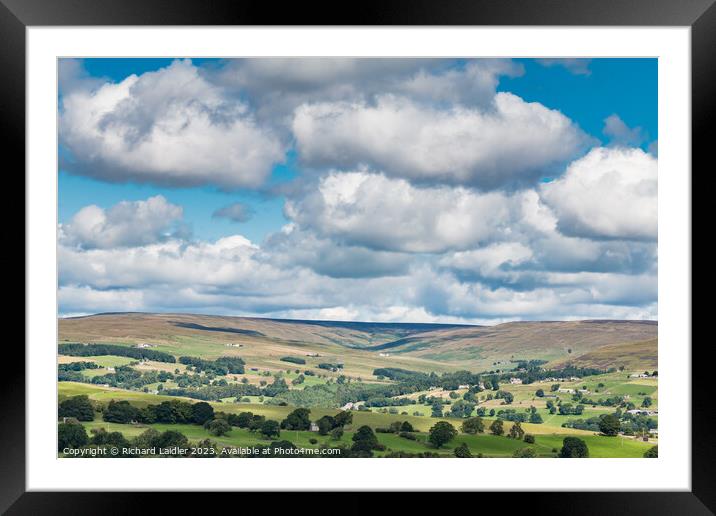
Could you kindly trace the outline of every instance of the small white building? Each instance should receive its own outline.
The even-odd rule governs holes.
[[[111,372],[115,372],[115,368],[110,366],[108,366],[107,368],[106,366],[106,371]]]
[[[342,405],[341,410],[350,410],[354,408],[355,406],[356,405],[352,402],[347,402],[343,407]]]
[[[633,409],[631,410],[625,411],[630,414],[637,415],[641,415],[654,416],[658,415],[658,411],[657,410],[637,409]]]
[[[383,352],[379,353],[379,356],[384,357],[388,357],[391,355],[388,353],[381,353]]]
[[[462,384],[464,385],[460,385],[459,384],[458,389],[469,389],[470,387],[470,385],[468,384]]]
[[[512,384],[522,384],[522,380],[519,378],[518,378],[512,377],[514,378],[510,378],[509,383]]]
[[[575,390],[574,389],[566,388],[560,388],[559,387],[558,392],[562,393],[575,394]]]
[[[310,427],[310,431],[313,432],[318,432],[319,430],[319,428],[317,424],[313,422],[311,422]]]

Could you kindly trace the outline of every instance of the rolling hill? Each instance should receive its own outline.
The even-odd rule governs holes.
[[[507,367],[510,361],[536,359],[548,361],[556,365],[573,364],[606,364],[612,360],[638,364],[656,364],[656,339],[659,325],[653,321],[628,321],[604,320],[545,322],[513,322],[490,326],[313,321],[182,314],[111,313],[59,319],[59,337],[61,342],[108,342],[132,344],[145,342],[167,352],[211,358],[226,355],[237,355],[263,367],[282,369],[287,365],[279,359],[287,355],[307,357],[308,361],[345,362],[347,374],[368,375],[377,367],[393,367],[436,372],[463,369],[478,371]]]
[[[559,368],[568,363],[578,367],[589,367],[603,369],[611,367],[623,367],[627,370],[654,370],[658,368],[658,339],[654,338],[646,341],[613,344],[609,344],[597,348],[572,359],[561,359],[551,362],[548,366]]]

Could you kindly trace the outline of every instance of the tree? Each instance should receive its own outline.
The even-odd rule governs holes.
[[[399,421],[393,421],[395,422],[391,422],[388,428],[388,430],[392,433],[398,433],[401,431],[402,423]]]
[[[172,400],[170,401],[165,401],[155,406],[148,406],[147,408],[149,413],[153,412],[154,420],[161,423],[192,423],[192,404],[178,400]],[[146,422],[150,421],[142,421]]]
[[[466,443],[464,443],[464,442],[454,449],[454,453],[455,457],[460,458],[472,458],[471,452],[470,452],[469,448]]]
[[[469,434],[484,433],[485,427],[484,423],[481,417],[472,417],[463,421],[461,428],[463,433]]]
[[[326,415],[317,420],[316,423],[318,427],[318,431],[320,435],[327,435],[332,429],[336,427],[335,420],[333,417]]]
[[[356,431],[352,438],[353,442],[364,441],[368,441],[372,443],[378,443],[377,437],[371,428],[367,425],[363,425]]]
[[[560,385],[560,384],[556,383],[558,384],[552,384],[550,387],[550,391],[553,392],[557,391],[559,389]]]
[[[508,436],[510,438],[521,440],[524,436],[525,433],[521,426],[521,423],[518,421],[514,423],[510,429]]]
[[[248,425],[248,429],[253,432],[260,431],[261,427],[266,420],[265,416],[259,415],[253,415]]]
[[[529,422],[533,424],[539,424],[543,423],[543,419],[542,418],[535,407],[530,407],[530,411]]]
[[[610,436],[616,436],[620,430],[621,426],[620,421],[618,417],[612,414],[608,414],[601,417],[598,424],[600,432],[605,435]]]
[[[77,396],[74,396],[62,401],[58,407],[58,417],[70,417],[75,418],[79,421],[90,421],[94,420],[94,409],[92,404],[87,395],[81,395]]]
[[[653,402],[652,403],[652,398],[648,396],[647,396],[643,399],[641,407],[647,408],[651,406]]]
[[[280,428],[288,430],[310,430],[311,421],[309,420],[310,410],[305,408],[297,408],[286,417],[280,424]]]
[[[535,442],[535,436],[532,434],[525,434],[524,437],[524,442],[531,444],[534,444]]]
[[[242,412],[235,416],[233,414],[229,415],[229,419],[228,422],[233,426],[241,428],[248,428],[249,424],[253,417],[253,413],[249,412]]]
[[[280,436],[280,426],[278,422],[274,420],[265,420],[261,426],[260,431],[263,436],[267,438],[278,437]]]
[[[545,394],[543,389],[538,389],[535,393],[536,396],[539,397],[544,397],[544,393]]]
[[[451,405],[450,413],[454,417],[467,417],[471,414],[475,407],[475,403],[464,401],[465,400],[460,400]]]
[[[131,405],[128,401],[124,400],[116,402],[111,400],[103,413],[103,417],[104,421],[118,423],[126,424],[136,420],[139,416],[139,410]]]
[[[372,450],[377,449],[382,449],[384,448],[379,442],[373,430],[369,426],[365,425],[359,428],[353,436],[352,439],[354,443],[351,448],[351,450],[356,456],[367,457],[372,457]]]
[[[152,442],[152,446],[157,448],[166,450],[175,447],[184,449],[188,448],[189,442],[186,436],[179,432],[171,430],[168,430],[158,435]],[[174,454],[172,451],[170,455]]]
[[[331,432],[331,437],[335,440],[340,440],[344,433],[343,427],[338,427],[334,428]]]
[[[206,427],[210,434],[216,436],[220,436],[225,435],[231,430],[231,426],[226,420],[222,419],[215,419],[206,423]]]
[[[563,441],[563,445],[559,453],[559,457],[564,458],[585,458],[589,457],[587,444],[581,439],[574,437],[565,437]]]
[[[414,428],[410,422],[406,421],[403,421],[400,427],[400,431],[405,432],[413,432]]]
[[[428,441],[439,449],[442,445],[447,443],[457,436],[458,432],[451,424],[445,421],[440,421],[433,426],[429,431]]]
[[[191,419],[195,424],[202,425],[211,420],[214,419],[214,411],[212,407],[208,403],[204,402],[199,402],[192,405],[191,414]]]
[[[513,453],[513,457],[516,458],[532,458],[536,457],[536,453],[534,449],[529,447],[524,447],[526,448],[521,448],[517,450]]]
[[[123,448],[129,447],[129,443],[125,437],[119,432],[108,432],[103,428],[95,428],[91,430],[92,437],[90,439],[90,443],[100,446],[110,445],[120,449]]]
[[[342,411],[334,416],[335,421],[335,425],[342,427],[352,424],[353,419],[353,415],[351,411]]]
[[[658,458],[658,446],[653,446],[646,451],[643,456],[645,458]]]
[[[503,421],[498,419],[497,418],[490,426],[490,430],[493,435],[499,436],[504,434],[504,430]]]
[[[437,402],[432,405],[431,412],[431,417],[442,417],[443,413],[442,404]]]
[[[149,428],[135,438],[133,441],[134,446],[141,449],[151,448],[155,444],[153,444],[158,438],[160,434],[158,431],[152,428]]]
[[[78,448],[87,445],[89,441],[89,438],[84,427],[80,424],[74,423],[60,423],[58,426],[58,451],[62,452],[65,448]]]

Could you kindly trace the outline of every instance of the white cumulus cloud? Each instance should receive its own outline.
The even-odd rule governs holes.
[[[380,174],[362,171],[344,173],[334,172],[322,178],[317,188],[306,196],[286,203],[286,214],[301,227],[314,229],[318,234],[353,244],[382,250],[421,253],[443,252],[450,249],[464,249],[508,234],[517,205],[508,195],[498,192],[480,193],[460,187],[417,187],[402,179],[392,179]]]
[[[388,175],[421,181],[472,185],[487,189],[532,182],[546,174],[556,166],[576,156],[588,140],[587,136],[565,116],[538,103],[529,103],[510,93],[497,93],[490,109],[470,108],[455,106],[444,109],[417,103],[407,98],[389,95],[379,97],[375,104],[360,102],[327,102],[302,105],[295,110],[293,129],[300,158],[306,165],[339,168],[352,168],[363,165],[382,170]]]
[[[558,227],[564,234],[597,238],[610,238],[656,240],[658,209],[657,200],[657,159],[639,148],[593,148],[586,156],[570,164],[562,177],[541,187],[541,196],[554,211],[558,219]]]
[[[269,175],[273,165],[283,160],[285,149],[270,129],[258,125],[244,103],[226,94],[223,89],[207,81],[189,60],[178,60],[166,68],[140,75],[131,75],[117,83],[107,82],[93,89],[80,88],[63,92],[60,120],[60,140],[69,154],[63,161],[62,166],[71,172],[114,182],[132,181],[174,186],[213,185],[226,189],[260,186]]]
[[[60,241],[67,245],[73,245],[88,249],[95,248],[109,248],[144,245],[157,242],[171,235],[174,231],[181,230],[176,224],[183,216],[183,207],[169,203],[161,194],[144,200],[136,201],[123,201],[106,210],[96,205],[89,205],[78,211],[69,222],[60,225]]]

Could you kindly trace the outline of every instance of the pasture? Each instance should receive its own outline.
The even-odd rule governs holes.
[[[357,427],[386,428],[395,421],[408,421],[417,432],[415,441],[389,433],[378,433],[378,440],[387,447],[376,455],[398,451],[414,453],[435,451],[426,444],[428,430],[439,421],[447,421],[459,430],[463,419],[451,416],[450,408],[469,392],[466,387],[449,390],[458,384],[487,382],[487,389],[473,394],[478,407],[484,410],[486,427],[505,410],[516,412],[503,414],[505,433],[512,427],[511,418],[527,416],[533,406],[543,423],[521,423],[525,432],[536,436],[538,442],[529,445],[540,458],[553,456],[567,434],[586,440],[592,457],[638,457],[657,441],[644,442],[628,437],[607,437],[591,431],[562,427],[571,420],[596,418],[630,408],[658,408],[658,378],[633,378],[644,370],[616,370],[602,374],[584,368],[582,378],[521,383],[510,379],[530,369],[558,376],[562,373],[539,366],[548,360],[562,361],[577,358],[606,360],[612,355],[624,358],[629,349],[640,350],[634,364],[655,363],[655,357],[647,356],[656,344],[643,345],[644,339],[655,333],[656,325],[626,322],[511,323],[489,327],[318,322],[171,314],[108,314],[60,321],[60,342],[106,343],[132,347],[148,343],[150,351],[168,353],[177,359],[176,363],[164,362],[161,353],[133,354],[139,358],[119,356],[58,356],[61,364],[86,361],[98,364],[102,368],[65,371],[58,385],[58,401],[82,393],[103,406],[113,400],[126,400],[138,407],[179,399],[193,403],[208,398],[214,410],[232,414],[250,412],[279,422],[297,407],[281,403],[309,405],[311,421],[339,412],[337,407],[349,401],[385,405],[401,398],[441,398],[444,415],[435,419],[431,402],[353,410],[353,422],[339,441],[310,432],[287,432],[283,436],[299,446],[311,446],[310,438],[331,446],[351,444],[350,437]],[[439,454],[448,456],[461,441],[466,443],[474,456],[508,457],[527,443],[487,434],[460,435]],[[226,446],[266,444],[259,434],[234,427],[226,436],[213,439]],[[177,429],[193,441],[211,437],[200,425],[154,425],[154,429]],[[654,427],[655,415],[635,426],[623,417],[622,431],[631,433]],[[230,369],[222,367],[220,357],[240,357],[244,363]],[[142,431],[142,425],[116,425],[128,438]],[[98,416],[84,426],[113,428]],[[178,361],[183,356],[201,358],[188,367]],[[103,385],[87,383],[94,377],[109,374]],[[161,394],[167,389],[177,389],[174,394],[192,394],[192,398]],[[373,374],[377,368],[402,370],[397,377],[385,371]],[[344,364],[337,370],[322,369],[319,364]],[[452,378],[468,379],[441,382],[444,373],[455,373]],[[304,365],[282,361],[287,356],[306,361]],[[333,384],[327,389],[310,389],[325,384]],[[109,369],[130,366],[115,374]],[[499,378],[499,386],[489,385],[493,378]],[[576,405],[582,413],[573,414]]]

